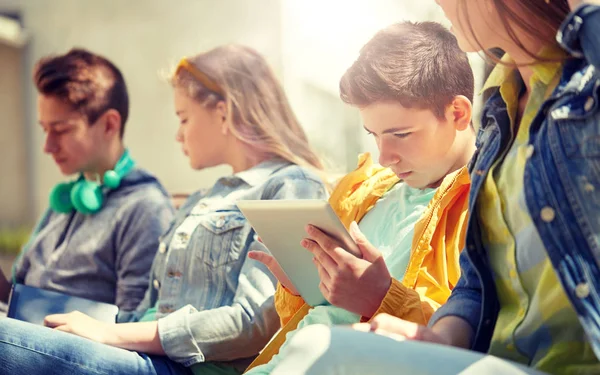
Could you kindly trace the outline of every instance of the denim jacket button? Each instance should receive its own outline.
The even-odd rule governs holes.
[[[534,148],[535,149],[533,145],[528,145],[526,149],[526,155],[527,159],[531,158],[534,152]]]
[[[153,282],[153,287],[158,290],[160,287],[160,283],[156,278]]]
[[[222,218],[218,220],[215,225],[219,228],[223,227],[224,223],[225,225],[225,220]]]
[[[167,247],[165,243],[161,242],[159,246],[159,253],[164,254],[166,251]]]
[[[551,207],[545,206],[547,207],[542,208],[540,215],[542,220],[547,223],[549,223],[553,221],[555,217],[555,211]]]
[[[594,98],[589,96],[585,103],[584,108],[586,112],[591,110],[593,108],[594,104]]]
[[[590,292],[589,284],[587,283],[581,283],[576,286],[575,291],[576,296],[581,299],[587,298],[589,296]]]

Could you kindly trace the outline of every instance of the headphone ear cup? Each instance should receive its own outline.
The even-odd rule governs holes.
[[[103,196],[101,187],[95,182],[84,180],[75,183],[71,191],[71,200],[75,209],[79,212],[85,214],[91,214],[100,210],[103,204]]]
[[[119,187],[121,182],[121,178],[118,174],[118,173],[113,170],[109,170],[105,172],[103,180],[103,184],[107,187],[111,189],[115,189]]]
[[[76,182],[68,182],[66,183],[60,183],[55,186],[52,190],[50,194],[49,200],[50,208],[54,211],[60,213],[68,213],[72,212],[74,208],[73,204],[71,200],[71,192],[75,183]]]

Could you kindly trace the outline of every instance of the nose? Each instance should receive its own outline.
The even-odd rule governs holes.
[[[44,144],[44,152],[48,154],[53,154],[57,152],[59,148],[58,143],[54,136],[53,136],[50,132],[46,134],[46,136]]]
[[[379,154],[379,163],[385,167],[389,167],[396,164],[400,162],[401,158],[396,149],[387,144],[388,143],[384,140],[378,142]]]

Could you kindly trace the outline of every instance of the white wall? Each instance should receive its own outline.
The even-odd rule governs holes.
[[[16,46],[4,44],[0,38],[0,85],[0,142],[0,223],[6,223],[12,226],[20,225],[30,219],[28,216],[31,210],[29,203],[30,195],[27,169],[29,156],[26,149],[27,141],[27,133],[23,125],[24,121],[23,88],[21,81],[24,74],[22,70],[23,51]]]
[[[413,0],[283,0],[283,72],[289,97],[313,143],[334,162],[334,170],[347,171],[355,167],[357,152],[371,151],[375,158],[378,154],[375,142],[362,129],[357,110],[344,105],[339,98],[339,80],[346,70],[356,59],[362,46],[379,30],[394,23],[405,21],[437,21],[450,26],[439,7],[432,1],[425,2]],[[483,73],[483,60],[476,55],[471,58],[476,78],[476,87],[480,87]],[[332,100],[323,100],[328,92]]]
[[[155,0],[104,0],[100,1],[78,0],[0,0],[0,11],[10,9],[21,12],[25,26],[31,34],[30,60],[25,69],[32,70],[32,62],[47,54],[61,54],[74,46],[81,46],[104,55],[115,63],[123,72],[129,87],[131,100],[131,111],[125,139],[138,163],[154,171],[170,191],[194,191],[200,187],[209,186],[228,169],[216,169],[199,172],[192,172],[174,139],[177,124],[172,105],[171,88],[159,78],[159,71],[168,69],[181,58],[224,43],[235,42],[247,44],[265,54],[276,70],[281,71],[280,4],[279,0],[254,0],[250,1],[230,0],[179,0],[175,1]],[[42,133],[36,125],[34,89],[30,82],[25,82],[31,99],[27,109],[32,113],[30,126],[35,127],[32,132],[33,174],[36,178],[34,195],[37,211],[46,206],[48,192],[54,184],[62,179],[51,159],[41,153]]]
[[[444,20],[434,1],[422,2],[411,0],[115,0],[0,0],[0,10],[19,10],[31,37],[25,71],[31,71],[33,62],[45,55],[63,53],[73,46],[81,46],[104,55],[115,62],[123,71],[130,90],[131,112],[127,126],[126,141],[137,161],[154,172],[171,192],[191,192],[201,187],[210,186],[219,175],[229,172],[225,167],[199,172],[192,172],[174,139],[177,121],[173,113],[170,87],[160,79],[159,72],[167,70],[183,56],[196,53],[223,43],[236,42],[250,45],[265,55],[283,81],[293,107],[317,149],[327,157],[334,171],[343,172],[353,168],[358,151],[377,151],[373,140],[362,131],[357,112],[342,103],[338,95],[338,82],[347,67],[355,60],[359,50],[377,30],[403,20]],[[31,82],[23,82],[28,98],[26,117],[29,128],[32,166],[31,175],[34,179],[33,199],[37,213],[47,204],[47,195],[52,186],[62,179],[51,159],[42,153],[42,132],[36,124],[35,91]],[[481,60],[475,56],[476,77],[480,80]]]

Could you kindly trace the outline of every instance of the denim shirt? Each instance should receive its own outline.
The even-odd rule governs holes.
[[[574,58],[567,61],[558,87],[543,105],[532,123],[530,130],[528,160],[525,167],[524,186],[527,207],[558,277],[588,336],[596,356],[600,358],[600,6],[583,5],[570,14],[561,27],[557,37],[560,44]],[[469,166],[471,173],[470,216],[465,249],[460,257],[462,275],[446,304],[439,309],[430,321],[430,326],[445,316],[457,316],[469,322],[475,335],[472,341],[472,349],[484,352],[488,350],[500,306],[498,300],[489,259],[481,240],[481,230],[476,209],[479,192],[491,167],[508,146],[512,131],[505,104],[497,91],[486,104],[477,141],[477,150]]]
[[[148,309],[155,307],[161,344],[169,358],[186,366],[208,361],[231,361],[256,355],[280,327],[273,299],[276,280],[264,265],[246,257],[248,250],[267,250],[256,238],[255,233],[236,206],[237,200],[326,198],[326,191],[319,177],[307,169],[283,161],[268,161],[246,171],[219,179],[211,189],[193,194],[180,209],[170,229],[162,236],[160,246],[153,263],[150,283],[144,300],[137,310],[137,318],[144,316]],[[242,370],[249,361],[233,362]]]
[[[158,237],[166,230],[174,215],[174,211],[168,194],[158,180],[142,169],[134,168],[123,180],[119,188],[105,192],[105,201],[101,211],[88,215],[77,212],[66,214],[51,212],[39,223],[38,233],[33,235],[28,247],[15,263],[14,274],[16,281],[23,284],[117,305],[123,313],[134,311],[143,298],[146,290],[150,268],[159,242]]]

